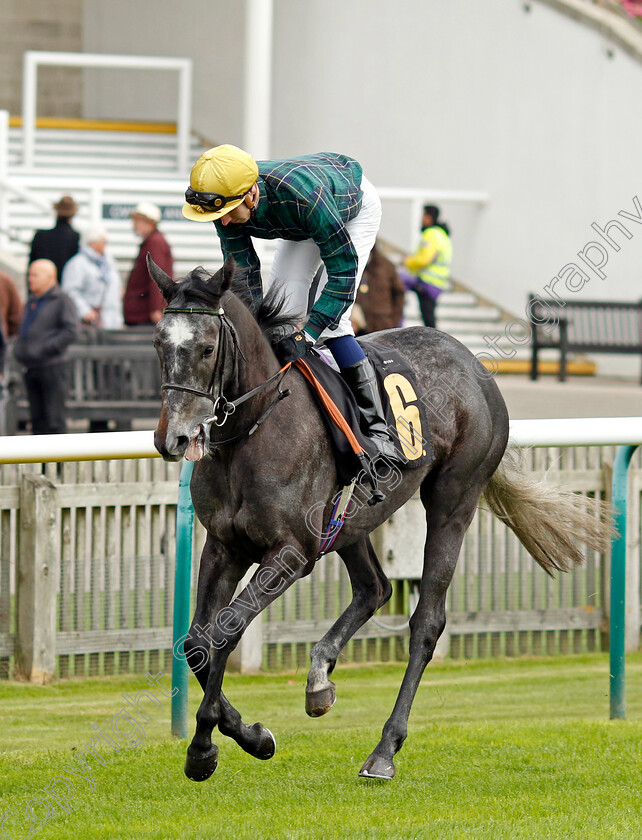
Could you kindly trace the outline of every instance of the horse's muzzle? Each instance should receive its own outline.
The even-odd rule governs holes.
[[[184,457],[189,461],[197,461],[202,459],[206,452],[208,436],[205,427],[199,423],[189,434],[162,427],[161,425],[156,429],[154,437],[154,445],[165,461],[177,461]]]
[[[157,428],[154,435],[154,446],[165,461],[177,461],[182,458],[189,444],[189,437],[186,435],[178,435],[172,432],[167,431],[164,433]]]

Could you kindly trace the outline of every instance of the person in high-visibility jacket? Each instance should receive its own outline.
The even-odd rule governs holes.
[[[405,259],[404,264],[409,276],[405,279],[407,288],[414,290],[418,296],[422,318],[426,326],[435,327],[435,307],[438,296],[450,285],[449,280],[452,250],[449,228],[444,222],[439,221],[439,208],[433,205],[426,205],[423,210],[421,239],[417,251]]]

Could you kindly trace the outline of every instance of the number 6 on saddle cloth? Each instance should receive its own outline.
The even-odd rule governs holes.
[[[351,390],[344,381],[316,351],[312,351],[296,364],[309,381],[327,427],[335,458],[338,480],[344,487],[356,479],[358,483],[372,479],[376,482],[377,473],[389,473],[394,464],[387,462],[361,428],[360,421],[361,414]],[[391,437],[394,441],[398,460],[407,470],[429,464],[434,458],[425,406],[418,395],[414,374],[399,354],[389,348],[369,343],[363,349],[374,366]],[[350,429],[346,432],[343,424],[338,424],[333,416],[333,406],[345,420]]]

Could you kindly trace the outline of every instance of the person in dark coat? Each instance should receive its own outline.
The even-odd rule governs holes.
[[[398,275],[395,266],[379,249],[376,244],[370,254],[356,298],[356,304],[360,307],[366,324],[360,329],[358,334],[365,334],[381,330],[389,329],[400,326],[402,321],[405,292],[405,288]]]
[[[52,229],[36,231],[32,241],[29,262],[30,266],[34,261],[41,259],[51,260],[56,267],[58,283],[60,282],[64,265],[79,251],[80,235],[71,225],[71,220],[78,210],[78,206],[70,196],[64,196],[54,205],[57,215],[56,225]]]
[[[23,374],[28,400],[33,434],[57,434],[66,432],[65,402],[66,398],[66,374],[65,355],[68,347],[78,336],[78,315],[72,300],[62,290],[58,284],[55,265],[51,260],[37,260],[30,266],[28,280],[30,293],[24,309],[14,349],[15,358],[23,365]]]
[[[142,240],[139,252],[128,280],[123,301],[124,320],[127,326],[156,324],[162,316],[162,311],[166,303],[159,290],[149,274],[146,261],[147,253],[171,277],[173,273],[173,260],[170,246],[157,227],[161,217],[161,209],[154,204],[146,201],[138,204],[131,215],[135,232]]]

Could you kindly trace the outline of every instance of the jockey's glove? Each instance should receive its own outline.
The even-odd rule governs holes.
[[[297,331],[281,339],[273,345],[273,350],[277,358],[282,366],[289,362],[293,362],[304,356],[313,345],[309,342],[302,331]]]

